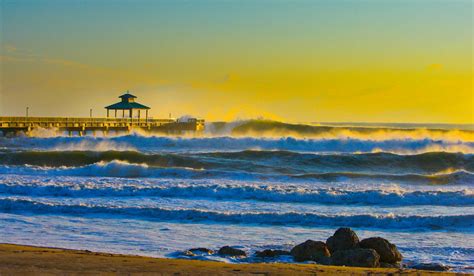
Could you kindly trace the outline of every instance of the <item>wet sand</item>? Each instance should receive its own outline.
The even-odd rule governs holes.
[[[375,269],[328,266],[309,264],[260,263],[256,264],[231,264],[219,262],[191,260],[158,258],[129,255],[102,253],[79,250],[39,247],[9,244],[0,244],[0,275],[121,275],[251,275],[370,275],[454,275],[456,274],[412,270],[390,269],[379,268]]]

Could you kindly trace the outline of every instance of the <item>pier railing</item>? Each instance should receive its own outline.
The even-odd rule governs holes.
[[[180,131],[199,131],[204,129],[204,120],[192,118],[183,121],[172,119],[135,118],[112,118],[58,117],[0,117],[0,131],[6,132],[29,131],[36,128],[57,129],[61,130],[86,132],[90,130],[93,131],[97,130],[101,131],[116,130],[129,130],[136,128],[153,131],[165,131],[169,132]]]
[[[141,118],[97,118],[75,117],[0,117],[0,127],[6,128],[11,127],[24,127],[28,126],[47,127],[82,127],[80,126],[90,127],[95,126],[100,127],[137,126],[150,126],[152,127],[177,122],[173,119],[163,119]]]

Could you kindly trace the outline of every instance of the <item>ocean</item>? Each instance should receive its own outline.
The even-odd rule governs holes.
[[[210,123],[203,135],[169,136],[134,133],[105,137],[79,136],[71,137],[45,130],[33,133],[33,137],[0,137],[0,242],[90,250],[95,251],[165,257],[181,257],[178,252],[195,247],[219,248],[225,245],[237,246],[251,252],[268,248],[287,250],[308,239],[325,241],[338,227],[352,227],[361,238],[381,236],[396,244],[403,255],[405,264],[442,263],[462,272],[474,272],[474,132],[472,125],[460,126],[445,125],[305,124],[294,125],[264,121],[245,121],[230,123]],[[242,260],[212,256],[200,258],[231,262],[249,262],[262,261],[252,257]]]

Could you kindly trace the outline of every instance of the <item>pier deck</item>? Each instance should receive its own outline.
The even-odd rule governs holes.
[[[54,129],[60,131],[67,131],[71,135],[75,133],[81,136],[89,132],[95,133],[97,131],[101,131],[105,136],[111,131],[118,132],[129,131],[136,129],[151,132],[156,132],[173,133],[178,134],[189,131],[200,131],[204,130],[205,126],[204,120],[192,118],[182,121],[172,119],[128,118],[96,118],[66,117],[0,117],[0,130],[4,135],[14,133],[22,132],[28,135],[33,129]]]

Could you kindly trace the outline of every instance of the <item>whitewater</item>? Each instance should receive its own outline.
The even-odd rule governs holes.
[[[432,130],[426,127],[392,129],[388,126],[355,127],[301,126],[255,122],[250,123],[209,125],[208,132],[200,136],[174,137],[136,133],[104,137],[69,137],[58,133],[28,137],[0,137],[0,242],[82,249],[96,251],[166,257],[179,257],[178,252],[194,247],[218,248],[225,245],[236,246],[252,252],[268,248],[287,250],[308,239],[325,240],[336,228],[345,226],[355,229],[361,238],[379,235],[398,245],[407,265],[425,262],[436,262],[448,265],[461,272],[474,272],[474,147],[473,130],[442,126]],[[230,262],[253,262],[258,260],[252,257],[242,260],[213,257],[201,257]]]

